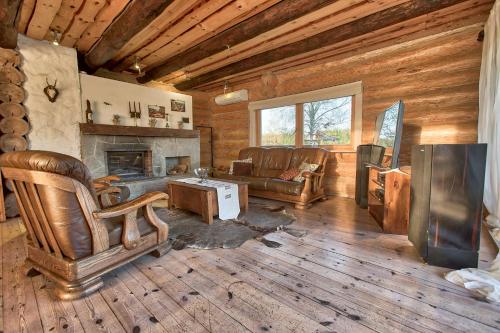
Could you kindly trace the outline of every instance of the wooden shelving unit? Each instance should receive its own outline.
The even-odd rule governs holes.
[[[411,171],[409,167],[402,170],[396,169],[393,170],[368,164],[369,172],[368,197],[368,210],[370,214],[380,226],[385,233],[402,234],[407,234],[408,230],[410,201],[410,187]]]

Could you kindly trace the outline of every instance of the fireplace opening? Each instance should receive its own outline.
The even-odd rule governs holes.
[[[168,175],[172,175],[185,174],[190,172],[191,170],[191,160],[190,156],[172,156],[170,157],[165,157],[166,167],[166,174]]]
[[[108,175],[117,175],[123,178],[129,179],[132,178],[139,178],[151,176],[152,172],[151,159],[151,151],[106,151],[107,159],[107,165]]]

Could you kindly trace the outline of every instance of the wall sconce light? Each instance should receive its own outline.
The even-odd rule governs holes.
[[[135,59],[133,67],[138,73],[140,76],[142,73],[141,66],[139,57],[136,56]]]
[[[58,31],[56,30],[51,30],[52,35],[52,39],[51,43],[54,45],[58,46],[59,45],[62,34]]]

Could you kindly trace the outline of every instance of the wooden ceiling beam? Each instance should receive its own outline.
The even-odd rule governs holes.
[[[179,90],[188,90],[215,80],[246,71],[290,57],[304,53],[349,39],[356,37],[423,15],[460,3],[467,0],[414,0],[382,11],[357,20],[323,32],[308,38],[261,53],[215,70],[211,72],[186,80],[175,85],[175,88]],[[147,78],[143,78],[142,82],[145,82]]]
[[[78,41],[76,45],[79,51],[85,53],[98,41],[100,37],[105,31],[113,21],[124,9],[128,4],[131,0],[108,0],[106,5],[97,15],[94,22],[86,29],[82,36]]]
[[[119,51],[132,37],[138,33],[163,12],[174,0],[135,0],[128,5],[123,12],[109,27],[98,42],[94,46],[85,57],[85,61],[90,68],[98,68],[114,57]]]
[[[264,11],[259,13],[213,37],[178,54],[164,61],[161,65],[148,70],[145,76],[145,80],[150,81],[164,76],[191,64],[223,51],[229,47],[239,44],[275,28],[299,18],[312,12],[317,11],[336,1],[334,0],[318,0],[314,1],[306,0],[290,0],[286,1],[282,1]]]
[[[17,35],[18,33],[16,25],[17,21],[16,19],[20,10],[21,0],[0,0],[0,47],[10,49],[16,48],[17,44]]]
[[[439,17],[437,21],[431,22],[417,18],[407,21],[358,37],[351,39],[323,48],[317,49],[308,53],[284,59],[280,61],[208,83],[196,88],[205,91],[220,90],[226,80],[230,80],[232,86],[254,80],[267,72],[279,73],[306,68],[315,65],[330,63],[339,63],[354,56],[363,55],[360,59],[364,59],[366,53],[378,52],[382,49],[390,48],[395,49],[417,40],[433,39],[444,34],[455,34],[460,31],[478,30],[479,26],[485,21],[491,8],[491,3],[488,9],[484,9],[488,6],[482,5],[480,10],[473,14],[468,10],[460,13],[458,16],[453,14]]]
[[[71,24],[76,14],[83,4],[84,0],[66,0],[61,3],[61,5],[54,18],[50,24],[50,29],[58,32],[62,34],[66,31]],[[49,40],[53,37],[51,32],[49,30],[46,34],[45,39]]]
[[[23,0],[22,3],[19,21],[18,26],[18,32],[25,34],[23,33],[25,33],[28,26],[29,20],[30,20],[35,7],[36,1],[37,0]]]
[[[143,58],[138,53],[143,52],[150,53],[146,50],[153,44],[165,34],[169,34],[174,35],[174,33],[169,33],[174,26],[184,25],[184,16],[188,20],[192,21],[194,26],[200,19],[199,13],[203,7],[203,11],[218,10],[230,0],[218,0],[210,2],[208,7],[202,0],[184,0],[182,1],[176,1],[139,33],[134,36],[105,66],[109,68],[113,67],[121,62],[120,66],[126,69],[134,62],[136,56]],[[124,63],[128,64],[122,65]]]
[[[155,80],[177,83],[182,80],[172,81],[176,78],[187,73],[193,78],[229,64],[278,47],[295,42],[353,21],[353,20],[361,18],[408,1],[409,0],[391,0],[383,2],[376,2],[369,3],[357,0],[357,3],[351,0],[348,4],[340,2],[336,2],[326,7],[319,11],[303,16],[298,19],[287,23],[245,42],[239,44],[215,55],[209,57],[187,66],[178,71]]]
[[[51,24],[59,10],[62,4],[62,0],[39,0],[37,2],[26,32],[27,36],[34,39],[43,40],[49,30]]]
[[[96,17],[103,7],[107,5],[107,1],[103,0],[86,0],[77,12],[68,28],[64,33],[61,40],[61,45],[68,47],[73,47],[76,43],[81,37],[86,28],[94,22]]]
[[[244,0],[236,0],[208,16],[190,29],[184,29],[181,34],[177,36],[167,43],[157,48],[156,43],[152,43],[137,53],[141,59],[141,63],[147,68],[155,67],[161,64],[163,60],[175,55],[194,45],[198,44],[255,15],[267,9],[281,0],[254,0],[250,1]],[[119,67],[112,69],[119,70]],[[140,56],[145,54],[145,57]]]
[[[211,82],[196,88],[203,91],[220,90],[225,80],[230,80],[232,86],[258,78],[265,72],[280,73],[307,68],[311,66],[323,64],[340,64],[355,56],[362,62],[367,60],[367,54],[375,54],[389,48],[394,50],[402,48],[416,40],[430,40],[444,34],[454,35],[460,31],[467,31],[477,29],[485,21],[491,8],[484,10],[484,4],[483,9],[471,16],[469,11],[465,11],[458,16],[453,14],[439,17],[438,21],[430,20],[420,20],[420,17],[410,20],[358,37],[304,54],[289,58],[233,76]],[[403,63],[406,59],[400,59]]]
[[[386,7],[377,9],[372,7],[377,3],[365,4],[357,8],[343,11],[339,14],[334,14],[330,17],[324,18],[291,32],[283,33],[275,39],[263,39],[259,36],[250,41],[261,39],[260,43],[243,43],[239,45],[249,44],[242,48],[238,46],[233,49],[230,55],[222,56],[226,51],[186,67],[181,70],[157,80],[174,84],[186,80],[186,75],[196,77],[227,65],[249,57],[305,38],[326,30],[351,22],[353,17],[360,18],[405,2],[405,1],[397,3],[386,3]],[[442,25],[444,29],[452,24],[456,27],[467,25],[462,18],[470,18],[469,22],[480,22],[474,17],[479,13],[488,12],[491,8],[492,0],[468,0],[459,4],[452,6],[396,24],[384,29],[380,29],[374,32],[327,46],[331,50],[338,50],[347,45],[355,49],[359,47],[374,36],[384,35],[384,31],[388,31],[392,34],[397,33],[401,36],[405,33],[409,34],[407,27],[415,31],[423,31],[432,26],[437,27]],[[215,82],[230,80],[235,76],[230,76],[209,83],[210,86]],[[316,31],[311,31],[313,26],[319,28],[320,24],[328,28]],[[326,49],[322,48],[310,52],[299,54],[300,58],[306,56],[310,53]],[[197,88],[203,89],[204,85]],[[288,57],[287,61],[294,57]]]

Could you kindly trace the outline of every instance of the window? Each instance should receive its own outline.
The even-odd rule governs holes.
[[[303,103],[303,144],[316,146],[321,145],[347,145],[351,143],[352,96],[343,97],[325,100]]]
[[[250,146],[319,146],[329,149],[340,151],[353,151],[361,143],[362,131],[362,81],[292,95],[282,96],[270,99],[250,102],[248,106],[250,113]]]
[[[260,111],[261,119],[260,118],[261,128],[260,138],[262,146],[291,145],[295,145],[296,121],[296,113],[295,106],[283,106],[285,107],[280,107],[268,109],[264,109]]]

